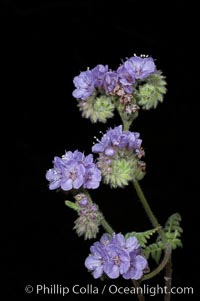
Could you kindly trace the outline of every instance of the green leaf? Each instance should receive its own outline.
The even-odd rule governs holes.
[[[182,247],[181,237],[183,230],[180,225],[181,220],[182,220],[180,215],[179,213],[175,213],[169,217],[165,225],[164,229],[168,242],[171,244],[172,248],[172,249],[176,249],[178,247]]]
[[[165,244],[161,241],[159,241],[156,243],[151,244],[144,249],[143,252],[147,259],[151,256],[156,262],[158,264],[160,260],[162,253],[162,252],[165,248]]]
[[[72,209],[76,211],[79,211],[80,209],[80,207],[75,203],[67,200],[66,202],[65,200],[65,205]]]
[[[171,215],[168,219],[163,230],[164,230],[167,240],[167,241],[171,246],[174,251],[177,247],[182,247],[181,236],[183,230],[180,225],[181,219],[181,217],[179,213],[174,213],[176,214]],[[157,242],[149,245],[145,247],[143,251],[144,255],[148,258],[151,256],[156,262],[158,264],[160,260],[162,254],[166,247],[166,244],[163,243],[160,236],[158,236]]]
[[[151,238],[151,236],[161,227],[157,227],[159,228],[155,228],[144,232],[131,232],[126,234],[125,237],[126,239],[130,237],[135,236],[137,239],[139,243],[142,248],[146,248],[145,247],[147,243],[147,240]]]
[[[180,223],[182,219],[179,213],[174,213],[176,214],[172,214],[168,219],[165,225],[165,228],[164,229],[166,233],[171,233],[177,231],[181,236],[181,234],[183,231],[184,230],[180,227]]]

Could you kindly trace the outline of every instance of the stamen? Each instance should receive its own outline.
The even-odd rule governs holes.
[[[101,142],[95,135],[94,138],[98,143],[102,143]]]

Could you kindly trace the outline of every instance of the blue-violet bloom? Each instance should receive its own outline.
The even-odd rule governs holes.
[[[93,161],[93,155],[91,154],[87,156],[77,150],[73,152],[69,151],[65,153],[62,157],[55,157],[53,163],[54,164],[53,168],[48,170],[46,174],[46,179],[50,182],[49,187],[50,190],[60,188],[66,191],[73,189],[79,189],[82,185],[83,188],[94,189],[98,188],[101,180],[101,173],[97,166]]]
[[[94,86],[95,82],[93,72],[89,70],[83,72],[81,72],[80,75],[75,77],[73,81],[74,84],[76,88],[73,92],[72,94],[74,98],[85,100],[90,96],[91,96],[95,88]]]
[[[113,129],[112,128],[107,131],[103,136],[101,140],[92,147],[92,152],[97,153],[104,153],[107,157],[112,157],[118,149],[122,149],[126,148],[128,150],[134,150],[135,154],[140,153],[140,149],[142,141],[143,140],[139,139],[140,134],[136,132],[124,131],[123,132],[122,125],[118,126]]]
[[[100,241],[96,242],[91,246],[90,251],[90,255],[86,258],[85,262],[85,266],[90,270],[95,278],[99,278],[105,273],[109,278],[113,279],[117,278],[121,275],[126,279],[138,279],[142,277],[144,271],[147,266],[147,261],[141,254],[141,249],[137,240],[136,237],[130,237],[126,240],[122,234],[114,234],[111,236],[106,233],[101,237]]]
[[[150,75],[151,74],[156,72],[156,67],[153,58],[149,57],[141,57],[135,56],[130,58],[127,60],[131,63],[133,70],[136,79],[143,79]]]

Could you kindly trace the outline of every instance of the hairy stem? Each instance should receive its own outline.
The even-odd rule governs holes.
[[[171,254],[171,246],[172,245],[168,244],[165,251],[165,255],[163,259],[157,268],[155,269],[150,273],[144,276],[143,277],[141,280],[142,281],[150,279],[154,277],[167,265],[169,260],[170,260]]]
[[[145,301],[145,299],[144,295],[143,295],[138,282],[136,280],[132,280],[133,283],[135,288],[136,288],[138,299],[140,301]]]
[[[102,215],[101,224],[106,231],[108,233],[112,235],[114,232],[114,230],[112,228],[103,216]]]
[[[126,115],[121,109],[120,111],[120,106],[118,102],[118,100],[115,101],[115,106],[118,113],[122,121],[123,125],[123,129],[124,131],[128,131],[132,122],[132,121],[127,120]]]
[[[165,294],[164,301],[170,301],[171,297],[171,293],[169,292],[171,292],[172,278],[172,264],[171,255],[167,263],[166,268],[166,273],[164,278],[165,280],[165,285],[167,289],[167,294]]]
[[[134,180],[133,183],[135,189],[143,207],[150,221],[154,228],[158,228],[158,232],[164,243],[166,243],[167,242],[165,234],[158,221],[150,207],[144,194],[140,186],[140,185],[137,180]]]
[[[154,228],[155,228],[159,227],[161,228],[158,228],[158,232],[162,240],[166,245],[165,255],[162,261],[156,269],[142,278],[142,281],[145,280],[155,277],[167,264],[167,267],[170,261],[171,263],[171,253],[172,249],[170,244],[167,244],[167,241],[166,236],[157,219],[151,209],[143,192],[137,180],[134,180],[133,183],[134,186],[138,196],[148,217]],[[166,275],[166,279],[170,278],[169,279],[169,282],[167,286],[170,292],[171,284],[171,272],[170,265],[167,270],[167,275],[169,272],[169,276]],[[165,301],[170,301],[170,294],[166,294],[165,297]],[[167,280],[166,281],[167,284]]]
[[[136,178],[133,182],[134,187],[143,207],[150,221],[154,228],[158,228],[158,232],[163,242],[166,244],[165,255],[162,261],[156,269],[142,278],[141,281],[149,279],[154,277],[155,276],[166,266],[166,275],[165,279],[167,288],[168,288],[168,292],[170,292],[171,286],[172,273],[172,269],[171,252],[172,252],[171,245],[167,243],[167,241],[165,233],[159,223],[156,217],[151,209],[145,196]],[[120,116],[122,120],[124,129],[125,131],[129,130],[130,124],[126,121],[124,117],[120,112],[118,108],[117,107]],[[170,301],[171,294],[166,294],[165,297],[165,301]],[[138,295],[139,300],[143,301],[144,300],[144,296],[142,295],[141,297]],[[134,281],[133,280],[134,285],[138,287],[138,283]]]

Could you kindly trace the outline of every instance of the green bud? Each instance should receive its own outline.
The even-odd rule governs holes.
[[[148,110],[152,108],[156,108],[159,102],[163,102],[163,98],[166,93],[167,89],[166,88],[166,83],[165,78],[159,70],[158,73],[150,75],[145,81],[147,82],[142,85],[140,85],[138,89],[135,93],[136,101],[137,99],[137,104],[141,106],[142,108],[143,109]]]
[[[115,107],[110,97],[103,95],[99,97],[95,97],[95,95],[91,95],[87,100],[79,102],[78,106],[81,112],[83,117],[88,118],[92,121],[90,122],[96,123],[97,121],[105,123],[108,119],[113,117],[113,112]]]

